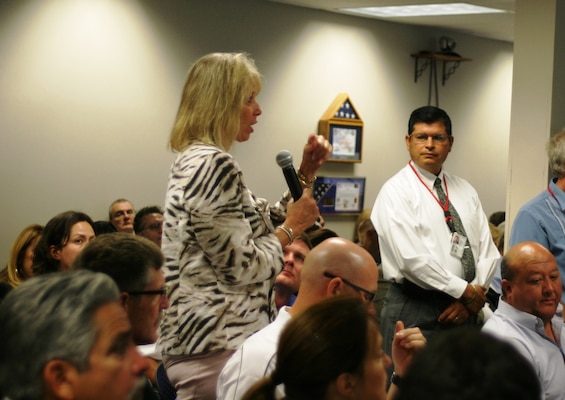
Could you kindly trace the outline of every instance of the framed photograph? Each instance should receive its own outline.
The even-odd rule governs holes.
[[[362,126],[356,125],[344,124],[330,123],[329,128],[328,141],[333,145],[332,153],[330,156],[329,161],[360,162],[361,158],[362,132]]]
[[[314,196],[321,214],[342,215],[355,215],[360,214],[363,210],[365,182],[365,178],[345,178],[323,177],[318,177],[314,183]]]

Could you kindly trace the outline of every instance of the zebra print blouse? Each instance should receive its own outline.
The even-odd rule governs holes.
[[[248,336],[265,326],[275,318],[276,310],[271,293],[274,279],[283,267],[281,244],[274,234],[273,220],[282,221],[285,217],[286,205],[290,198],[288,192],[273,208],[263,199],[257,199],[245,185],[240,168],[231,155],[213,146],[199,143],[191,146],[176,157],[170,172],[166,198],[162,244],[166,261],[164,271],[170,295],[170,308],[165,310],[158,347],[165,355],[192,355],[227,349],[236,349]]]

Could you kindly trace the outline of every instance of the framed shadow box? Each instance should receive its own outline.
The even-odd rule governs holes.
[[[318,133],[323,136],[332,144],[333,148],[332,152],[328,161],[358,163],[362,161],[362,149],[363,123],[347,94],[340,93],[321,118],[319,122]]]

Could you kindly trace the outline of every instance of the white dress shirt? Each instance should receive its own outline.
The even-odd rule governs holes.
[[[436,176],[419,168],[411,162],[384,184],[378,195],[372,212],[371,219],[378,233],[384,278],[399,283],[405,278],[425,289],[444,292],[455,298],[460,298],[467,286],[460,258],[451,254],[451,232],[446,224],[444,212],[437,199],[437,194],[433,188]],[[476,263],[476,277],[471,283],[488,287],[495,269],[496,260],[501,256],[492,240],[488,222],[477,194],[473,187],[465,180],[442,171],[438,177],[442,180],[443,189],[462,220]]]
[[[286,307],[279,309],[279,313],[275,321],[246,339],[243,343],[227,362],[219,376],[217,386],[217,400],[239,400],[252,385],[265,376],[269,375],[274,369],[276,352],[278,344],[280,333],[291,317]],[[276,392],[276,398],[280,399],[284,397],[284,385],[278,385]]]

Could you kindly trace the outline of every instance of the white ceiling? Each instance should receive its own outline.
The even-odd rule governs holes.
[[[421,17],[387,18],[386,21],[425,26],[437,27],[482,37],[510,42],[514,42],[514,18],[515,0],[269,0],[276,2],[333,12],[342,13],[339,8],[410,5],[423,4],[435,4],[461,2],[509,11],[504,13],[485,14],[454,16]],[[366,18],[374,18],[367,16]]]

